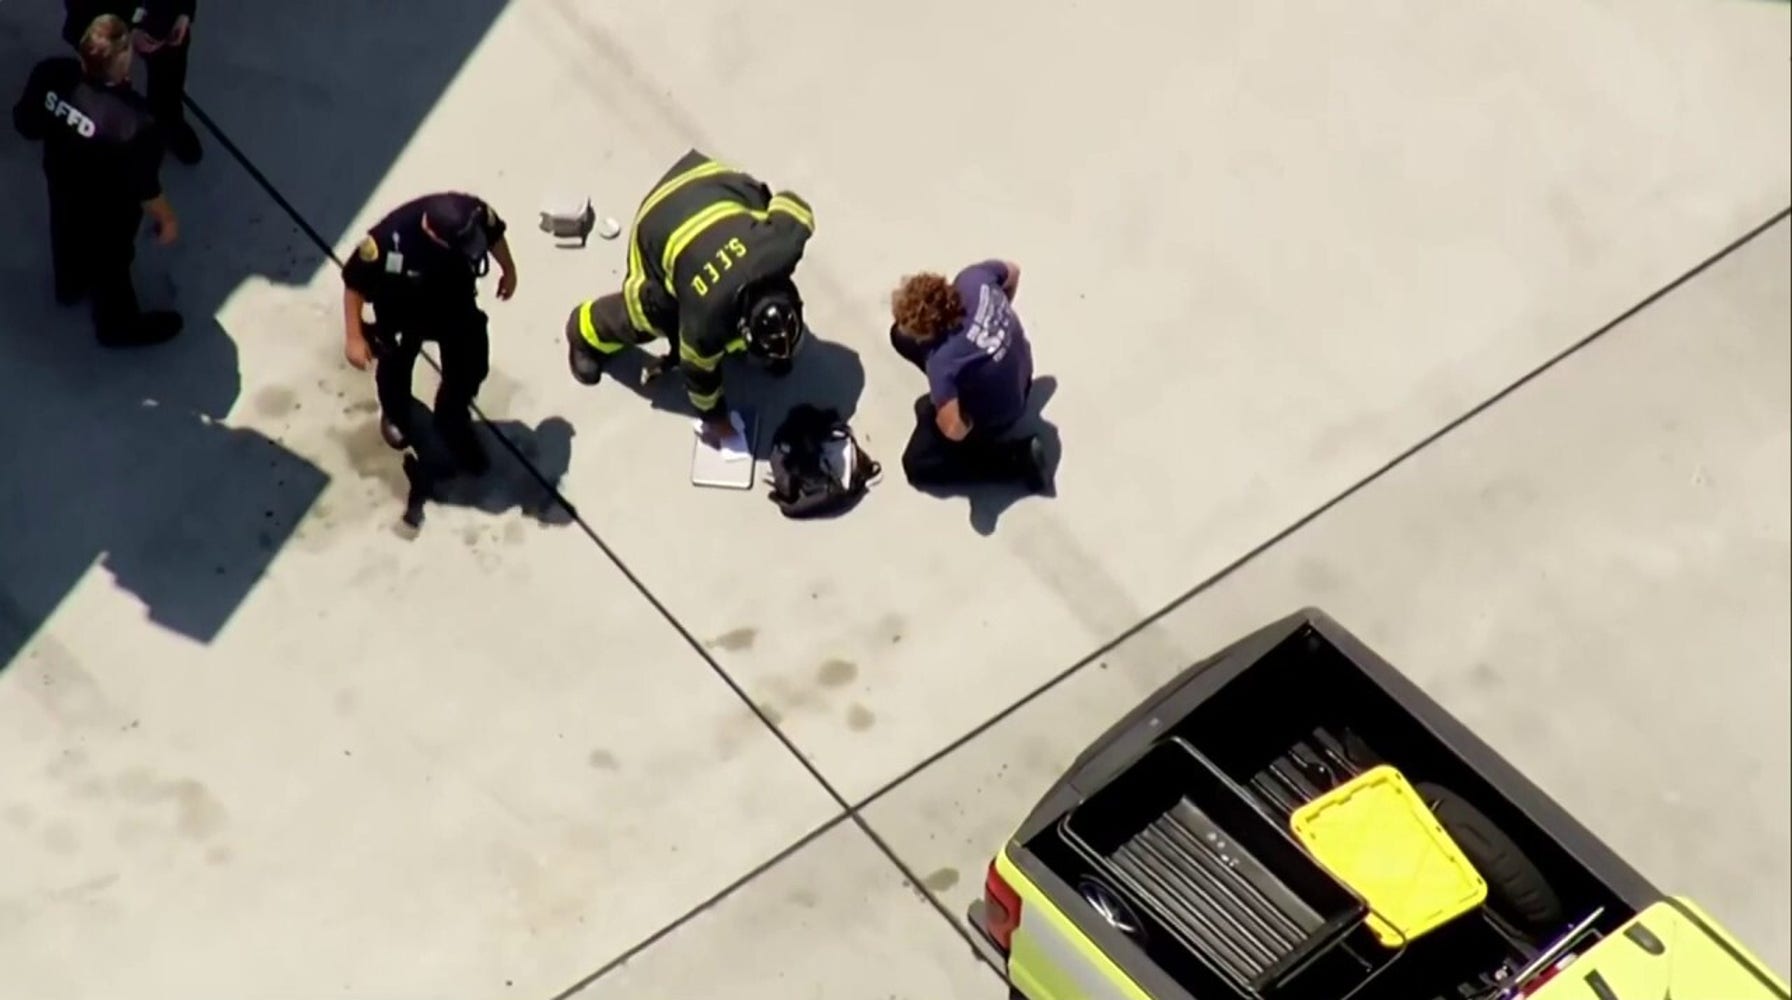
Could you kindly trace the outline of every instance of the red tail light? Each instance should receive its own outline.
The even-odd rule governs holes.
[[[993,942],[1006,954],[1011,948],[1013,935],[1020,923],[1022,903],[1020,897],[1005,881],[999,873],[994,861],[989,866],[986,880],[985,905],[983,917],[986,931]]]

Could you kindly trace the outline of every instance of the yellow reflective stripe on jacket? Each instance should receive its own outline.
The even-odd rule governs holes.
[[[677,290],[673,276],[676,262],[686,248],[712,226],[726,219],[744,215],[762,223],[767,221],[773,212],[782,212],[789,215],[807,228],[813,230],[813,215],[793,200],[782,195],[774,198],[767,210],[754,210],[736,202],[717,202],[698,212],[676,229],[668,239],[662,254],[661,268],[666,290],[676,296]]]
[[[714,160],[710,160],[666,180],[650,193],[636,212],[631,230],[628,273],[624,283],[624,296],[631,323],[639,330],[666,337],[670,334],[655,327],[648,318],[641,298],[647,279],[644,259],[640,251],[638,234],[641,223],[651,211],[667,198],[692,182],[705,178],[731,172],[731,167]]]
[[[577,315],[581,337],[596,350],[604,354],[613,354],[621,351],[628,345],[621,342],[611,342],[603,340],[592,318],[593,301],[586,301],[579,306]]]
[[[782,212],[791,216],[805,228],[813,232],[814,228],[814,220],[812,212],[801,202],[787,194],[780,194],[773,197],[768,208],[768,212]]]
[[[708,411],[714,409],[720,402],[723,391],[719,388],[712,393],[702,394],[687,390],[688,397],[693,406],[701,411]]]
[[[638,241],[631,237],[627,277],[623,289],[625,304],[631,324],[638,330],[663,337],[669,334],[659,329],[648,319],[641,296],[647,280]]]
[[[681,339],[679,350],[681,362],[690,364],[695,369],[705,372],[715,372],[723,358],[724,354],[720,353],[710,356],[701,355],[692,347]]]
[[[672,290],[674,266],[681,253],[709,227],[724,219],[744,214],[754,214],[746,206],[730,201],[721,201],[712,204],[696,213],[675,229],[668,239],[662,253],[661,268],[668,290]]]
[[[1013,937],[1008,966],[1009,979],[1028,996],[1043,1000],[1151,1000],[1150,996],[1065,915],[1048,901],[1044,893],[1015,866],[1004,850],[994,858],[998,873],[1022,899],[1020,924]]]

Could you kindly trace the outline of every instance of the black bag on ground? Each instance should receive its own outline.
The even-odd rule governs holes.
[[[836,410],[801,404],[791,410],[773,434],[770,460],[772,487],[769,496],[786,517],[798,519],[834,515],[850,509],[867,491],[870,482],[880,474],[881,466],[860,448],[851,430]]]

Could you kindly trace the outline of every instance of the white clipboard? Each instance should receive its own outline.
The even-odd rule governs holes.
[[[708,444],[694,430],[691,469],[691,482],[693,486],[742,490],[752,489],[754,482],[757,462],[755,456],[757,427],[754,413],[748,409],[733,411],[740,423],[744,452],[730,450]]]

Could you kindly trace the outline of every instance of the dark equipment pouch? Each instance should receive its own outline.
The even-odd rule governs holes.
[[[881,473],[881,466],[860,447],[849,426],[834,409],[802,404],[793,408],[773,434],[770,460],[772,487],[769,496],[787,518],[804,519],[832,516],[850,510],[867,491],[870,483]]]

